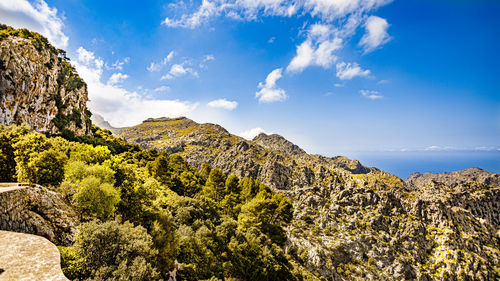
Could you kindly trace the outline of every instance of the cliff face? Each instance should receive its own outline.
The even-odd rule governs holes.
[[[160,118],[147,120],[139,125],[125,129],[118,135],[145,148],[154,148],[180,154],[192,165],[199,166],[205,162],[228,173],[255,178],[269,185],[292,200],[294,208],[294,218],[286,228],[288,240],[287,253],[311,271],[329,280],[497,280],[500,276],[500,230],[499,226],[500,202],[499,176],[479,169],[474,169],[448,174],[414,174],[406,182],[386,172],[364,166],[358,161],[339,156],[332,158],[308,154],[297,146],[278,135],[260,135],[249,141],[229,133],[222,127],[212,124],[199,124],[186,118]]]
[[[88,133],[91,125],[89,112],[86,107],[87,97],[87,90],[86,85],[78,76],[73,68],[64,56],[64,52],[56,49],[48,44],[46,39],[35,33],[24,30],[15,30],[0,24],[0,123],[8,125],[24,123],[30,125],[33,130],[52,134],[72,132],[77,135],[82,135]]]

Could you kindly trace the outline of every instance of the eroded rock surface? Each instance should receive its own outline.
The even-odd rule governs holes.
[[[77,135],[82,135],[88,133],[91,125],[90,114],[85,106],[88,100],[86,84],[78,76],[75,71],[62,55],[57,53],[54,49],[39,44],[35,46],[32,40],[16,36],[9,36],[4,38],[0,36],[0,124],[27,124],[34,130],[53,134],[66,132],[70,131]]]

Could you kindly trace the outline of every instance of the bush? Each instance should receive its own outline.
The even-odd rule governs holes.
[[[78,207],[81,208],[85,216],[98,218],[102,220],[110,218],[114,212],[115,207],[120,199],[120,194],[118,190],[114,188],[112,184],[104,182],[94,176],[89,176],[81,181],[73,197],[74,204]]]
[[[120,223],[116,221],[111,221],[103,223],[92,221],[93,222],[83,223],[78,229],[73,246],[68,248],[62,248],[61,254],[62,260],[62,268],[67,277],[72,279],[111,280],[135,280],[139,281],[144,280],[159,280],[159,274],[155,266],[155,257],[158,253],[153,247],[152,237],[147,234],[146,229],[140,226],[134,227],[130,222]]]

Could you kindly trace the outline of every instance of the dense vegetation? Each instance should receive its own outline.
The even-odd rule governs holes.
[[[176,272],[177,280],[304,280],[302,271],[284,251],[286,236],[282,227],[292,220],[292,204],[281,193],[273,193],[269,187],[249,178],[241,178],[226,174],[205,164],[199,169],[190,166],[179,156],[151,150],[140,150],[136,147],[114,137],[107,131],[94,127],[94,135],[71,140],[60,137],[49,137],[32,131],[26,126],[6,126],[0,125],[0,181],[23,181],[41,184],[60,193],[80,211],[82,223],[79,227],[73,247],[61,247],[63,272],[72,280],[147,280],[168,279],[171,272]]]

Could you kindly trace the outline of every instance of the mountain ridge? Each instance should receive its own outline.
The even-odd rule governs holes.
[[[126,129],[117,135],[146,149],[154,148],[183,156],[190,164],[200,167],[204,162],[221,169],[228,174],[258,179],[292,200],[294,210],[292,222],[286,227],[288,242],[287,251],[311,271],[330,280],[344,280],[341,276],[352,275],[349,279],[399,279],[437,280],[461,276],[467,276],[483,267],[487,268],[485,276],[499,276],[499,240],[500,186],[497,181],[498,175],[476,169],[455,172],[451,175],[415,174],[404,181],[397,177],[373,167],[365,167],[358,161],[341,156],[329,157],[308,154],[299,147],[278,135],[260,134],[250,141],[231,134],[218,125],[197,123],[187,118],[151,118],[141,124]],[[468,189],[457,188],[456,182],[469,177],[468,181],[462,181],[462,186],[474,186]],[[462,258],[464,254],[473,262],[452,262]],[[478,250],[482,247],[488,247],[488,251]]]

